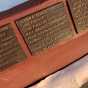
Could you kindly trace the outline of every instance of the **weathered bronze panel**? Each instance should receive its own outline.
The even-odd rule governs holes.
[[[25,53],[24,53],[19,44],[15,34],[12,29],[11,25],[9,24],[7,25],[6,25],[2,27],[0,27],[0,70],[6,69],[8,67],[19,62],[24,60],[26,57]]]
[[[41,51],[47,48],[51,47],[56,43],[62,41],[64,39],[69,38],[67,37],[72,37],[74,34],[72,30],[71,25],[67,16],[67,14],[65,10],[66,10],[63,2],[59,3],[55,5],[49,7],[40,11],[38,11],[34,13],[30,14],[27,16],[22,18],[17,21],[16,22],[19,29],[23,35],[32,53],[33,54],[39,51]]]
[[[87,29],[88,25],[88,0],[68,0],[68,2],[72,16],[73,16],[73,20],[74,20],[76,27],[78,31],[79,32],[84,30]]]

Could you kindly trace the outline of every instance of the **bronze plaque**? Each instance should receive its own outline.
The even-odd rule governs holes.
[[[79,32],[84,30],[87,29],[88,25],[88,0],[68,0],[68,3],[73,17],[73,19],[75,23],[76,27],[78,31]]]
[[[32,54],[34,54],[43,50],[47,48],[51,47],[56,43],[61,41],[69,37],[71,37],[75,34],[74,33],[72,30],[71,25],[69,21],[65,10],[64,3],[62,2],[57,4],[56,4],[40,11],[35,12],[35,13],[27,15],[27,16],[20,19],[16,21],[16,23],[23,36],[25,39],[25,40],[27,43],[30,49]]]
[[[0,27],[0,70],[3,70],[7,68],[12,65],[24,60],[26,57],[25,53],[24,53],[19,44],[15,34],[12,30],[12,28],[10,24],[9,24],[7,25],[6,25],[2,27]]]

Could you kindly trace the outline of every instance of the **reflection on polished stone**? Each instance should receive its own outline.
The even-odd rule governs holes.
[[[66,68],[62,70],[57,72],[58,73],[53,73],[55,74],[51,75],[45,79],[43,80],[39,83],[34,86],[28,88],[88,88],[88,83],[86,83],[88,80],[88,56],[85,56],[85,57],[71,65]]]

